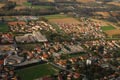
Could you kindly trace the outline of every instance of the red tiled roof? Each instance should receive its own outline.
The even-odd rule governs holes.
[[[9,25],[14,25],[21,24],[25,25],[26,23],[22,21],[18,22],[8,22]]]
[[[4,60],[0,60],[0,64],[3,64],[4,62]]]

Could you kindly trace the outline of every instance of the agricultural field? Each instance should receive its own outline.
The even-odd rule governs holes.
[[[36,9],[49,9],[54,7],[50,6],[42,6],[35,5],[31,6],[31,8]]]
[[[0,8],[1,8],[6,4],[1,3],[0,4]]]
[[[54,2],[56,0],[40,0],[38,1],[47,2]]]
[[[15,8],[16,10],[25,9],[27,7],[23,6],[16,6]]]
[[[57,69],[53,67],[49,64],[41,64],[39,65],[38,65],[30,67],[23,69],[18,70],[16,71],[18,75],[23,79],[21,80],[32,80],[43,77],[47,75],[49,76],[50,75],[56,74],[57,73]]]
[[[55,23],[59,23],[72,24],[79,24],[80,22],[74,18],[64,18],[62,19],[51,19],[48,21]]]
[[[107,4],[118,6],[120,7],[120,3],[116,2],[108,2]]]
[[[47,19],[59,19],[68,18],[69,16],[62,14],[57,14],[53,15],[49,15],[43,16]]]
[[[8,0],[11,1],[15,2],[19,5],[23,5],[22,4],[28,1],[26,0]]]
[[[46,0],[49,2],[54,2],[56,0]]]
[[[101,24],[101,26],[108,26],[109,25],[106,21],[95,19],[90,19],[94,22],[96,22]]]
[[[23,5],[26,6],[31,6],[32,4],[28,2],[24,2]]]
[[[9,29],[8,25],[4,23],[0,23],[0,32],[5,32],[9,31]]]
[[[14,8],[18,10],[21,9],[27,8],[38,9],[49,9],[54,7],[52,6],[46,6],[36,5],[32,5],[32,4],[28,2],[24,2],[22,5],[18,5]]]
[[[101,28],[103,31],[114,30],[116,28],[114,26],[110,25],[106,26],[101,26]]]
[[[113,30],[109,30],[104,32],[109,36],[112,36],[120,34],[120,30],[119,29],[115,29]]]
[[[91,2],[95,2],[97,0],[75,0],[78,2],[84,3]]]
[[[110,16],[109,12],[96,12],[93,14],[97,14],[102,16],[106,18],[110,17],[111,15]]]

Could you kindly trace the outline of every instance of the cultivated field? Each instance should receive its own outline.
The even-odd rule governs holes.
[[[107,4],[115,5],[116,6],[120,6],[120,3],[116,2],[108,2]]]
[[[116,29],[112,30],[105,31],[106,34],[110,36],[111,36],[115,35],[120,34],[120,30]]]
[[[108,26],[109,24],[104,21],[95,19],[90,19],[93,21],[101,24],[101,26]]]
[[[23,6],[16,6],[15,8],[16,10],[25,9],[27,7]]]
[[[103,31],[114,30],[116,28],[114,26],[110,25],[106,26],[101,26],[101,28]]]
[[[73,24],[77,24],[81,23],[77,20],[73,18],[65,18],[61,19],[51,19],[48,21],[55,23],[60,23]]]
[[[8,0],[11,1],[15,2],[20,5],[21,5],[25,2],[27,2],[27,0]]]
[[[114,12],[110,12],[112,16],[120,16],[119,12],[115,12],[114,10]]]
[[[77,0],[75,1],[85,3],[90,2],[95,2],[97,0]]]
[[[1,3],[0,4],[0,8],[1,8],[6,4]]]
[[[110,17],[110,16],[109,12],[96,12],[92,14],[97,14],[107,18]]]
[[[50,2],[54,2],[56,0],[47,0]]]
[[[16,2],[17,6],[14,8],[17,10],[24,9],[28,6],[29,2],[28,4],[27,0],[8,0],[11,1]]]
[[[53,15],[49,15],[43,16],[47,19],[57,19],[68,18],[68,16],[63,14],[57,14]]]
[[[40,0],[38,1],[47,2],[54,2],[56,0]]]
[[[92,21],[99,22],[101,24],[101,28],[108,36],[112,36],[118,34],[120,34],[120,27],[117,26],[110,22],[99,20],[95,19],[91,19]]]

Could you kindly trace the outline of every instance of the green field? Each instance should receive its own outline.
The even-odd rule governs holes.
[[[0,32],[5,32],[9,31],[9,29],[7,25],[8,24],[2,23],[0,23]]]
[[[35,9],[49,9],[54,7],[51,6],[45,6],[33,5],[32,8]]]
[[[54,7],[52,6],[46,6],[36,5],[32,5],[32,4],[28,2],[24,2],[23,5],[29,7],[33,8],[34,9],[48,9]]]
[[[103,26],[100,28],[104,31],[110,30],[114,30],[116,28],[114,26],[110,25],[108,26]]]
[[[24,2],[23,5],[26,6],[31,6],[32,4],[28,2]]]
[[[69,16],[62,14],[57,14],[53,15],[49,15],[43,16],[47,19],[57,19],[68,18]]]
[[[17,76],[20,76],[21,80],[33,80],[37,78],[44,77],[44,76],[56,74],[58,71],[56,70],[59,70],[53,67],[49,64],[41,64],[39,65],[38,65],[30,67],[24,69],[18,70],[15,72],[19,75]]]

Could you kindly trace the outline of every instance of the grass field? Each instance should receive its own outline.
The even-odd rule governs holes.
[[[59,19],[64,18],[68,18],[69,16],[62,14],[56,14],[54,15],[49,15],[43,16],[47,19]]]
[[[31,6],[32,4],[28,2],[24,2],[23,5],[26,6]]]
[[[8,24],[2,23],[0,23],[0,32],[5,32],[9,31],[9,29],[7,25]]]
[[[36,5],[32,5],[32,4],[28,2],[24,2],[23,4],[24,6],[21,7],[23,7],[30,7],[34,9],[49,9],[53,7],[54,6],[46,6]],[[20,7],[22,6],[17,6]]]
[[[108,26],[103,26],[100,28],[104,31],[113,30],[116,28],[111,25]]]
[[[43,77],[49,75],[51,75],[57,73],[57,69],[48,64],[41,64],[39,65],[38,65],[30,67],[16,71],[18,75],[23,79],[20,80],[33,80],[37,78]]]
[[[33,5],[32,8],[35,9],[49,9],[53,7],[51,6],[45,6]]]

